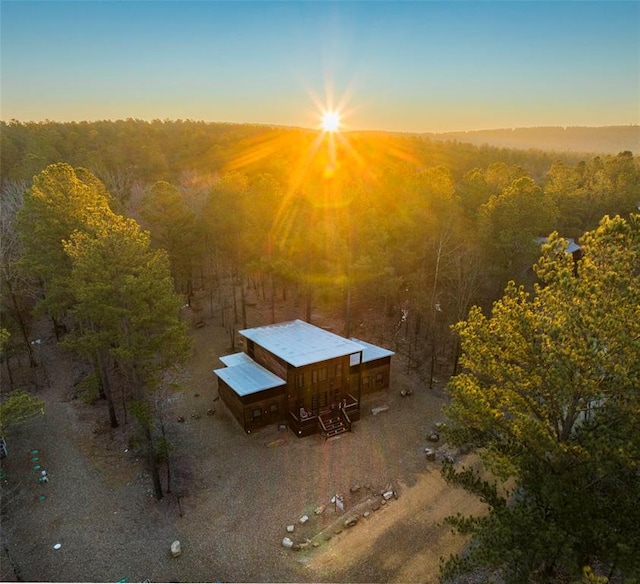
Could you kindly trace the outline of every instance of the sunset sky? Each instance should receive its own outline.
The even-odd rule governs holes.
[[[603,125],[640,123],[640,2],[589,1],[471,2],[456,1],[376,2],[310,2],[116,1],[34,2],[1,0],[1,112],[3,120],[179,119],[318,127],[322,108],[340,108],[344,128],[428,132],[548,125]]]

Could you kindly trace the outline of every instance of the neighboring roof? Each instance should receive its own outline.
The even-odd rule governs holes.
[[[299,367],[326,360],[361,352],[364,348],[359,344],[300,320],[287,322],[238,331],[242,335],[295,367]]]
[[[362,346],[364,349],[362,357],[362,362],[365,363],[387,357],[391,357],[395,354],[394,352],[358,339],[352,337],[350,340]],[[350,365],[353,366],[358,364],[358,360],[357,355],[351,357]]]
[[[577,244],[573,238],[566,238],[567,244],[566,253],[574,253],[582,248]],[[539,244],[547,243],[548,239],[547,237],[538,237],[535,241]]]
[[[240,396],[246,396],[277,387],[286,385],[286,381],[272,373],[257,363],[249,359],[249,362],[243,362],[236,365],[212,371]]]
[[[219,360],[225,365],[229,367],[249,362],[253,363],[254,362],[247,354],[243,352],[233,354],[220,357],[219,356]]]

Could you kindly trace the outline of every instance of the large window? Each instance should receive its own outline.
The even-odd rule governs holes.
[[[341,378],[342,376],[342,362],[339,363],[335,365],[335,377],[337,378]]]
[[[324,367],[319,369],[315,370],[312,371],[312,384],[316,384],[327,380],[327,375],[328,371],[327,367]]]

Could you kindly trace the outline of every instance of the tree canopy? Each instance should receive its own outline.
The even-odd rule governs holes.
[[[502,484],[490,484],[468,471],[445,470],[448,479],[482,496],[489,505],[488,515],[477,518],[450,517],[451,524],[460,531],[475,537],[467,557],[450,559],[444,572],[447,577],[477,566],[500,570],[507,582],[543,582],[562,574],[576,577],[594,561],[621,572],[631,581],[640,571],[640,401],[640,216],[632,215],[629,220],[605,217],[598,228],[582,237],[583,255],[575,267],[573,257],[566,252],[566,241],[553,234],[535,268],[540,281],[532,296],[511,282],[488,316],[475,306],[455,329],[461,339],[463,370],[448,383],[452,399],[447,411],[450,422],[447,434],[452,445],[470,444],[478,448],[485,465]]]

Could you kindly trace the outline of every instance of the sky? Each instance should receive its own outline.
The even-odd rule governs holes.
[[[394,1],[193,1],[118,0],[50,1],[0,0],[1,119],[71,121],[114,119],[185,119],[221,122],[318,127],[322,110],[339,109],[342,128],[414,132],[436,132],[536,126],[594,126],[640,124],[640,2],[592,1]]]

